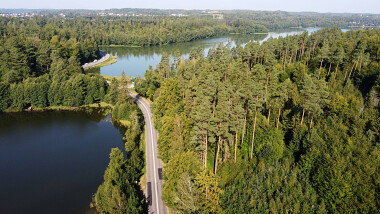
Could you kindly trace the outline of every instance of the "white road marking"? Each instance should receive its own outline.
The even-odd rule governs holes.
[[[155,156],[154,141],[152,124],[151,120],[150,116],[151,117],[149,112],[147,108],[142,101],[138,100],[135,100],[138,102],[143,106],[146,111],[148,115],[148,118],[150,126],[151,138],[152,150],[153,162],[153,166],[154,170],[153,170],[155,186],[156,204],[157,214],[159,214],[158,196],[157,184],[156,171],[155,160]]]

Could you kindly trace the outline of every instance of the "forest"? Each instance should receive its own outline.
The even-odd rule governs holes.
[[[7,33],[0,40],[0,56],[2,60],[0,64],[0,114],[4,112],[22,111],[31,106],[43,110],[47,107],[80,107],[69,109],[81,111],[81,107],[87,108],[91,104],[103,102],[110,108],[113,121],[122,131],[124,136],[125,152],[115,148],[110,152],[110,162],[104,174],[104,180],[94,195],[92,205],[99,213],[119,213],[123,212],[134,213],[142,213],[146,211],[145,198],[137,183],[142,175],[145,164],[144,153],[144,144],[142,144],[144,122],[142,113],[131,97],[124,92],[129,80],[124,76],[119,80],[113,79],[110,84],[99,74],[87,74],[81,66],[85,62],[91,61],[98,58],[99,50],[97,43],[90,40],[78,41],[74,36],[62,37],[55,32],[51,34],[40,29],[39,36],[23,33],[17,26],[11,33]]]
[[[8,37],[18,35],[22,35],[26,37],[33,37],[43,40],[51,40],[53,36],[58,36],[58,40],[66,40],[73,39],[81,43],[88,42],[106,46],[113,45],[132,46],[154,46],[193,41],[199,39],[209,38],[215,36],[229,34],[245,34],[264,33],[278,29],[316,27],[328,27],[337,26],[342,28],[361,27],[371,28],[380,26],[380,16],[371,14],[362,15],[354,14],[333,14],[311,13],[292,13],[280,11],[260,11],[238,10],[207,11],[193,10],[165,10],[143,9],[112,9],[100,11],[80,10],[19,10],[4,10],[5,14],[17,12],[34,12],[39,15],[29,18],[0,17],[0,37]],[[222,14],[224,19],[214,19],[213,14]],[[176,16],[181,13],[181,17]]]
[[[59,41],[56,35],[49,41],[43,40],[36,38],[17,36],[13,36],[0,40],[0,55],[3,60],[0,66],[0,112],[9,108],[14,109],[21,110],[30,105],[41,108],[49,106],[80,106],[84,104],[91,104],[104,98],[106,94],[108,86],[104,78],[97,75],[86,75],[81,66],[81,61],[87,61],[96,59],[99,51],[96,44],[83,42],[81,44],[73,39]]]
[[[86,42],[102,45],[144,46],[152,46],[191,41],[230,33],[242,33],[246,34],[257,33],[265,33],[269,31],[265,26],[255,24],[251,21],[241,20],[226,21],[209,18],[198,18],[194,17],[190,18],[184,17],[182,18],[174,17],[107,17],[95,16],[97,17],[80,17],[71,19],[61,18],[55,18],[37,17],[22,19],[6,18],[0,17],[0,37],[6,37],[20,35],[28,37],[32,36],[44,40],[51,40],[53,36],[57,36],[59,40],[67,40],[72,39],[82,44]]]
[[[296,12],[274,11],[258,11],[242,10],[238,12],[232,10],[230,11],[223,11],[225,19],[233,20],[238,18],[241,19],[252,21],[257,24],[263,25],[269,29],[273,30],[290,28],[309,27],[331,27],[336,26],[342,28],[348,28],[353,27],[360,28],[364,26],[369,28],[379,26],[380,24],[380,16],[375,14],[343,14],[325,13],[303,12]]]
[[[380,26],[380,16],[377,14],[363,13],[365,14],[341,13],[327,13],[305,12],[268,11],[238,10],[195,10],[173,9],[150,9],[128,8],[97,10],[70,10],[36,9],[0,9],[0,13],[9,14],[22,13],[20,14],[32,13],[50,18],[54,17],[58,17],[64,14],[66,18],[76,18],[80,17],[95,18],[99,16],[105,16],[109,18],[113,18],[117,16],[138,17],[169,17],[179,15],[186,16],[189,18],[212,18],[214,14],[222,14],[225,20],[229,21],[239,19],[252,21],[256,24],[261,24],[271,30],[283,29],[291,27],[299,28],[300,27],[328,27],[337,26],[342,28],[355,27],[376,27]]]
[[[379,98],[380,86],[380,30],[359,30],[342,33],[338,27],[322,29],[310,35],[306,32],[302,34],[269,40],[263,43],[251,42],[243,46],[220,45],[211,49],[205,57],[201,49],[193,49],[188,59],[164,57],[156,69],[147,70],[144,78],[137,79],[135,85],[137,92],[153,101],[154,122],[159,134],[158,144],[160,157],[165,164],[163,193],[166,204],[175,213],[378,213],[380,208],[379,192],[380,178]]]
[[[379,99],[380,87],[380,30],[359,30],[342,33],[338,27],[324,29],[310,35],[306,33],[277,39],[270,39],[264,43],[250,42],[243,46],[218,45],[205,56],[202,49],[193,49],[189,59],[165,55],[156,69],[150,68],[143,77],[136,80],[136,91],[153,102],[154,123],[159,133],[159,155],[165,164],[163,193],[166,204],[176,213],[379,213],[380,203]],[[0,17],[0,111],[20,111],[28,107],[71,106],[76,107],[104,101],[113,106],[112,115],[114,119],[131,121],[124,132],[127,157],[118,149],[112,150],[103,182],[94,196],[93,204],[100,213],[145,213],[146,203],[135,182],[144,172],[143,145],[141,141],[144,126],[141,112],[123,90],[127,83],[125,78],[108,84],[105,78],[97,74],[87,74],[80,65],[98,58],[100,45],[150,46],[190,41],[227,33],[259,33],[284,26],[293,21],[297,25],[303,24],[294,16],[285,14],[282,24],[269,25],[265,22],[256,22],[252,15],[238,17],[226,13],[223,21],[200,15],[196,17],[93,17],[79,16],[74,18],[44,17],[22,18]],[[309,24],[325,25],[327,19],[315,18]],[[339,25],[350,22],[343,18]]]

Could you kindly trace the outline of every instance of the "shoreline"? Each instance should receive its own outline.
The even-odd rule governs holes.
[[[112,56],[108,53],[107,52],[104,56],[95,62],[87,63],[81,66],[84,70],[97,67],[101,67],[115,63],[116,63],[116,56]]]
[[[85,110],[89,108],[113,108],[113,105],[103,102],[99,102],[101,103],[94,103],[89,105],[85,105],[76,107],[70,106],[50,106],[41,108],[35,107],[33,109],[30,113],[36,112],[55,111],[78,111]],[[28,110],[26,109],[19,110],[15,109],[8,109],[1,113],[15,113],[24,112],[28,113]]]
[[[157,47],[170,45],[181,44],[196,41],[200,40],[213,38],[215,37],[231,35],[253,35],[268,34],[271,32],[267,31],[269,32],[265,32],[247,33],[234,33],[218,34],[211,36],[210,36],[203,38],[195,39],[188,41],[179,42],[167,43],[159,45],[141,45],[143,46],[137,45],[118,45],[114,44],[106,45],[99,45],[99,47],[106,47],[104,48],[113,47],[117,47],[136,48],[140,48],[153,47]]]

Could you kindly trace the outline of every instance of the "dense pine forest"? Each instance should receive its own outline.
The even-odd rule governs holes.
[[[52,35],[49,39],[19,34],[19,30],[12,35],[3,36],[0,40],[0,54],[2,61],[0,65],[0,112],[9,108],[21,110],[30,105],[38,107],[55,106],[63,105],[68,106],[80,106],[84,104],[90,104],[103,99],[106,94],[108,86],[104,78],[97,75],[85,75],[80,63],[98,58],[99,51],[96,43],[92,42],[78,42],[75,38],[61,39],[56,35]]]
[[[135,90],[153,102],[154,123],[159,133],[159,154],[164,163],[164,201],[176,213],[379,213],[380,166],[379,105],[380,83],[380,30],[359,30],[342,33],[338,27],[323,29],[310,35],[306,32],[300,35],[268,40],[264,43],[250,42],[242,46],[218,45],[203,56],[203,49],[192,49],[189,59],[164,55],[157,68],[148,70],[143,78],[136,79]],[[192,11],[186,12],[185,17],[172,17],[161,11],[159,15],[118,17],[87,15],[87,10],[64,18],[53,14],[46,17],[18,18],[0,16],[0,112],[24,110],[28,107],[70,106],[75,107],[104,102],[112,106],[112,117],[125,125],[125,153],[118,149],[112,150],[103,181],[93,198],[93,205],[100,213],[142,213],[147,211],[145,199],[136,183],[144,172],[143,115],[125,91],[129,82],[125,77],[108,83],[102,75],[85,73],[81,65],[99,58],[99,45],[151,46],[190,41],[229,33],[252,34],[285,27],[332,26],[346,26],[359,20],[369,26],[378,25],[378,16],[371,16],[367,19],[354,16],[318,16],[314,14],[298,14],[279,12],[224,12],[224,19],[211,19],[210,15]]]
[[[221,14],[225,20],[229,22],[238,19],[252,21],[256,24],[264,25],[266,27],[271,30],[298,27],[328,27],[337,26],[342,28],[353,27],[378,27],[380,24],[380,16],[376,14],[365,13],[361,14],[345,13],[327,13],[305,12],[268,11],[236,10],[194,10],[172,9],[149,9],[129,8],[97,10],[76,10],[32,9],[0,9],[0,14],[10,15],[17,14],[34,14],[51,18],[54,17],[62,17],[62,15],[69,19],[81,17],[91,18],[95,18],[99,16],[103,16],[109,18],[121,17],[136,18],[161,17],[179,17],[195,19],[196,18],[213,18],[213,14]]]
[[[60,39],[74,39],[79,42],[95,42],[99,45],[148,46],[162,45],[197,40],[230,33],[246,34],[259,33],[265,33],[271,30],[291,28],[320,27],[328,27],[337,26],[342,28],[359,27],[380,27],[380,16],[371,14],[360,15],[356,14],[331,14],[309,13],[294,13],[279,11],[264,11],[234,10],[212,11],[190,10],[171,10],[137,9],[82,10],[22,10],[0,9],[0,13],[2,13],[7,17],[0,17],[0,37],[7,37],[17,35],[23,35],[29,37],[34,37],[44,40],[50,40],[55,34]],[[13,18],[11,13],[34,13],[34,17]],[[221,19],[215,18],[220,15]]]
[[[253,33],[265,33],[269,31],[265,26],[255,24],[250,21],[238,20],[230,21],[218,20],[210,18],[198,18],[194,17],[190,18],[162,17],[134,17],[130,18],[126,17],[104,17],[97,16],[93,17],[78,17],[73,19],[63,18],[54,18],[36,17],[24,19],[4,18],[0,18],[0,32],[2,37],[6,37],[18,35],[32,36],[44,40],[50,40],[56,35],[60,39],[74,39],[79,42],[96,42],[97,45],[113,45],[136,46],[149,46],[162,45],[181,42],[187,42],[191,41],[229,33],[242,33],[246,34]]]
[[[203,50],[194,49],[187,60],[163,58],[157,69],[147,71],[144,79],[137,79],[135,88],[137,92],[153,100],[154,121],[159,133],[159,156],[165,162],[164,177],[165,181],[163,190],[166,203],[174,212],[183,213],[373,213],[379,213],[380,144],[379,131],[380,126],[379,111],[380,75],[380,30],[360,30],[343,33],[339,28],[326,28],[310,35],[306,33],[267,41],[262,44],[251,42],[243,46],[232,47],[220,45],[210,50],[207,56],[203,56]]]

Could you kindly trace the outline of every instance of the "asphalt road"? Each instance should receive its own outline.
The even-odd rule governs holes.
[[[158,158],[157,141],[157,132],[154,127],[150,105],[147,101],[138,95],[131,93],[130,94],[134,99],[141,109],[144,115],[145,120],[146,154],[146,183],[147,190],[145,191],[148,202],[148,212],[156,214],[167,214],[168,212],[167,208],[164,203],[162,199],[162,186],[163,182],[162,175],[162,161]]]
[[[87,63],[83,65],[81,66],[85,69],[86,68],[92,67],[105,61],[109,59],[110,55],[110,54],[103,52],[101,52],[101,55],[103,55],[101,59],[97,60],[97,62],[96,62]]]

